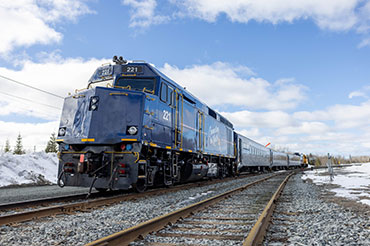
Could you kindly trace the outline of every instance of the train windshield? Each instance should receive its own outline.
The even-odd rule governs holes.
[[[116,82],[115,87],[125,88],[126,89],[137,90],[147,92],[154,94],[155,82],[155,80],[151,78],[128,78],[122,77],[124,78],[119,78]]]

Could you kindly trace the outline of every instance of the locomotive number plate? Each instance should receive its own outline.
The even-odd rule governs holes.
[[[126,66],[124,67],[123,68],[123,73],[142,73],[143,71],[143,67],[141,66]]]
[[[106,66],[108,67],[103,67],[99,70],[98,75],[99,77],[103,77],[112,75],[113,71],[113,67],[111,66]]]

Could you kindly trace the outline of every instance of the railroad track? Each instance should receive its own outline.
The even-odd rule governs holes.
[[[76,200],[85,199],[87,195],[87,193],[78,193],[80,194],[68,195],[61,196],[55,197],[50,197],[39,199],[21,201],[9,203],[0,204],[0,212],[2,212],[10,210],[19,210],[19,209],[32,207],[39,206],[44,206],[48,204],[62,202],[74,201]],[[115,194],[110,193],[104,194],[96,192],[97,193],[92,193],[89,198],[91,199],[93,198],[97,198],[103,196],[111,196]]]
[[[290,187],[288,186],[281,195],[276,202],[276,208],[274,212],[271,216],[271,222],[269,227],[266,233],[266,237],[264,238],[263,245],[278,244],[290,244],[288,240],[291,236],[290,230],[294,231],[297,227],[297,223],[301,223],[301,213],[308,214],[308,211],[298,210],[294,204],[294,200],[297,196],[296,191],[298,190],[294,187]],[[319,213],[316,211],[310,211],[310,213]],[[304,193],[299,194],[302,196],[308,195]]]
[[[261,179],[238,188],[213,197],[148,221],[114,234],[87,244],[87,246],[116,245],[164,245],[168,246],[177,245],[256,245],[261,243],[271,215],[274,208],[274,202],[281,192],[288,179],[295,172],[278,173],[266,178]]]
[[[134,193],[127,193],[123,194],[118,192],[114,192],[106,194],[93,193],[91,197],[95,199],[85,200],[86,194],[67,196],[28,201],[0,205],[0,211],[10,210],[17,211],[24,209],[26,210],[14,213],[11,213],[0,216],[0,225],[17,223],[60,214],[69,214],[75,211],[86,211],[94,208],[111,205],[124,201],[135,199],[148,196],[158,195],[179,190],[186,188],[187,189],[194,187],[199,187],[208,185],[227,181],[235,178],[229,177],[229,178],[197,182],[174,186],[166,188],[161,188],[150,190],[140,194]],[[256,175],[250,174],[246,174],[236,178],[238,179],[245,178]],[[82,201],[76,201],[76,200],[85,199]],[[55,204],[56,203],[64,203],[62,204]]]

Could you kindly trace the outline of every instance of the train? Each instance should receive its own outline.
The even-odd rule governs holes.
[[[229,176],[234,176],[246,171],[250,172],[294,168],[302,166],[302,155],[281,153],[268,148],[236,132],[231,122],[160,71],[154,66],[144,61],[127,61],[121,57],[113,56],[113,64],[103,65],[97,68],[89,80],[85,89],[79,90],[65,98],[56,141],[59,145],[58,186],[77,186],[94,188],[99,191],[133,189],[138,192],[143,192],[149,187],[166,186],[209,178],[223,178]]]

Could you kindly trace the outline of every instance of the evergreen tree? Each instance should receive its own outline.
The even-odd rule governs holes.
[[[56,142],[56,138],[55,133],[52,133],[49,141],[48,142],[46,147],[45,150],[46,153],[54,152],[54,153],[58,152],[58,146]]]
[[[10,146],[9,139],[7,139],[5,145],[4,151],[5,153],[10,152],[11,152],[11,147]]]
[[[20,154],[25,154],[25,152],[23,148],[22,142],[22,138],[20,132],[17,138],[16,145],[14,148],[13,154],[22,155]]]

